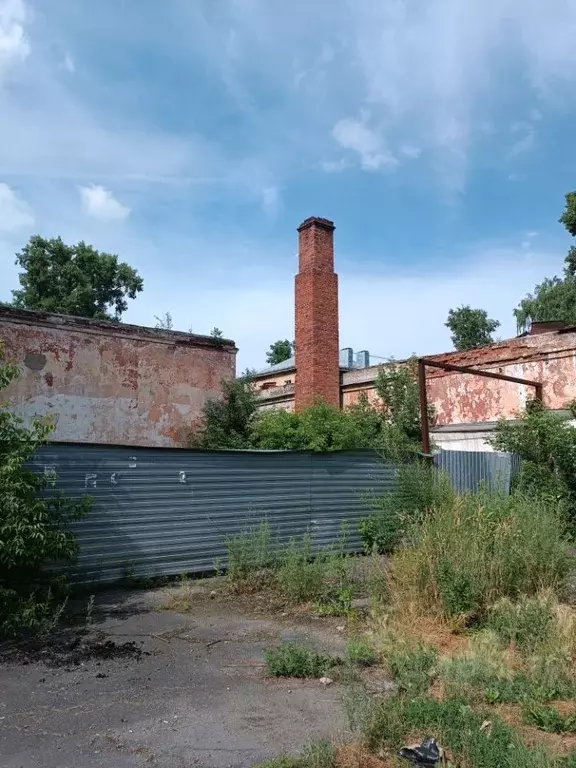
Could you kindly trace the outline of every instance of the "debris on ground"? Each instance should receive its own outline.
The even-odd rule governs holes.
[[[448,766],[447,758],[443,749],[433,737],[426,737],[421,744],[414,744],[403,748],[399,751],[398,756],[416,765],[422,766],[426,768],[434,768],[437,766]]]

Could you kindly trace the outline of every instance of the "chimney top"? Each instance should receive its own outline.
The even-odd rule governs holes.
[[[330,220],[323,218],[313,216],[308,218],[301,223],[297,229],[298,233],[314,225],[321,227],[330,231],[334,231],[335,227],[334,223]]]

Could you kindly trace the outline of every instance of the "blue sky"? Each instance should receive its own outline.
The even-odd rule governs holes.
[[[0,0],[0,299],[6,300],[17,284],[14,254],[35,232],[112,251],[141,271],[145,289],[124,316],[125,321],[153,325],[155,316],[170,310],[177,328],[204,333],[217,326],[240,347],[238,367],[261,367],[269,343],[293,335],[293,275],[296,268],[296,226],[310,214],[331,218],[336,222],[336,264],[340,277],[341,343],[385,357],[450,350],[449,334],[443,324],[450,308],[466,302],[485,309],[502,322],[501,337],[514,335],[513,307],[544,277],[560,272],[570,239],[557,222],[566,192],[576,188],[576,3],[572,0],[429,0],[425,4],[411,0],[167,0],[161,3],[151,0]]]

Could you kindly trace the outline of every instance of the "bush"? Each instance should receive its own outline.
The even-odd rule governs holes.
[[[11,412],[6,404],[0,405],[0,634],[14,634],[25,629],[36,631],[51,627],[61,610],[66,581],[62,566],[73,561],[77,552],[76,538],[67,527],[69,522],[78,519],[87,512],[90,506],[90,499],[71,500],[52,490],[56,477],[52,474],[37,475],[28,465],[38,448],[45,443],[54,426],[43,419],[34,419],[29,427]],[[0,345],[0,389],[6,387],[19,373],[17,366],[3,361],[4,356]]]
[[[515,597],[520,594],[535,595],[541,587],[557,591],[564,579],[568,568],[567,548],[557,510],[544,500],[519,494],[509,496],[499,493],[482,493],[458,498],[435,508],[418,524],[413,524],[407,536],[407,545],[393,554],[391,564],[391,592],[394,599],[406,609],[416,610],[463,623],[486,616],[490,606],[503,597]]]
[[[567,423],[567,417],[545,410],[538,401],[530,401],[524,411],[515,422],[503,420],[499,423],[490,442],[495,449],[515,453],[522,458],[521,470],[514,480],[514,487],[524,493],[546,498],[550,504],[561,505],[565,520],[569,525],[572,533],[576,533],[576,428]]]
[[[193,436],[191,440],[192,447],[201,447],[205,449],[245,449],[251,447],[250,438],[252,423],[257,411],[257,398],[250,377],[243,377],[236,379],[223,379],[221,384],[222,388],[222,397],[218,399],[209,399],[203,407],[203,422],[199,433]]]
[[[376,411],[369,406],[342,410],[319,399],[313,404],[297,413],[280,410],[272,410],[261,413],[252,423],[251,441],[254,447],[267,450],[307,450],[317,452],[325,452],[361,449],[373,447],[382,423]]]
[[[366,553],[389,553],[398,545],[406,531],[414,524],[422,520],[428,510],[454,502],[456,496],[448,474],[423,461],[418,461],[398,467],[393,489],[379,498],[369,500],[376,512],[360,521],[360,533]]]
[[[274,676],[285,677],[320,677],[326,674],[327,670],[336,663],[330,656],[319,654],[308,648],[294,643],[287,643],[274,648],[266,650],[264,655],[268,673]]]

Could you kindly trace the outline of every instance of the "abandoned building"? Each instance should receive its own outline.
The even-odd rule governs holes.
[[[51,415],[55,424],[52,440],[142,446],[183,446],[200,419],[204,402],[221,394],[221,379],[234,377],[236,348],[232,341],[185,333],[4,307],[0,308],[0,337],[6,348],[6,356],[19,364],[21,375],[1,394],[23,418]]]
[[[377,398],[373,386],[381,365],[372,365],[369,352],[364,350],[355,354],[351,348],[339,349],[338,280],[334,268],[333,222],[313,216],[299,227],[299,270],[295,280],[295,357],[258,372],[254,377],[261,408],[299,409],[318,396],[341,408],[356,402],[363,392],[371,401]],[[485,371],[541,383],[544,406],[550,409],[563,410],[576,396],[576,327],[557,322],[534,323],[527,333],[489,346],[464,352],[453,352],[429,356],[429,361]],[[435,414],[431,437],[438,447],[455,450],[489,450],[488,439],[499,418],[512,419],[534,393],[533,388],[524,384],[435,369],[426,368],[426,388],[428,400]]]
[[[19,364],[21,375],[3,394],[16,412],[24,417],[52,415],[55,425],[52,440],[142,446],[185,446],[201,420],[203,406],[208,399],[220,396],[222,379],[234,377],[236,351],[235,342],[185,333],[4,307],[0,307],[0,336],[8,356]],[[534,393],[534,382],[540,387],[544,406],[559,411],[576,398],[576,326],[554,322],[536,323],[523,335],[478,349],[430,356],[428,361],[515,378],[513,382],[426,367],[425,392],[435,415],[430,437],[438,447],[456,450],[489,450],[488,438],[499,418],[512,419]],[[334,268],[334,224],[325,218],[310,217],[299,226],[298,271],[295,280],[295,357],[255,374],[260,408],[300,409],[319,396],[339,408],[355,403],[362,394],[375,401],[374,381],[381,367],[366,349],[355,353],[339,344],[338,278]]]

